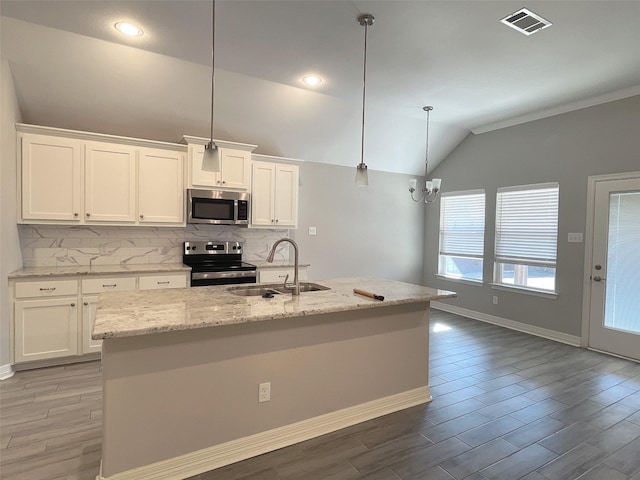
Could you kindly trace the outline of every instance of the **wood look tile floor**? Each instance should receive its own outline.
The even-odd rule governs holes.
[[[547,480],[640,480],[640,364],[573,347],[438,311],[432,311],[431,353],[431,380],[433,401],[292,446],[199,475],[189,480]],[[99,361],[81,364],[20,372],[0,384],[0,477],[4,480],[94,480],[98,472],[101,446],[101,371]]]

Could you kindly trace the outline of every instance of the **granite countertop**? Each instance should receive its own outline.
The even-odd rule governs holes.
[[[104,339],[144,335],[164,332],[222,326],[242,323],[265,321],[284,318],[361,309],[386,307],[395,305],[424,302],[455,297],[456,293],[395,281],[370,278],[343,278],[339,279],[322,280],[317,283],[331,288],[325,291],[306,292],[294,298],[291,294],[274,295],[270,300],[259,296],[249,297],[237,296],[227,291],[230,286],[220,286],[159,290],[105,293],[99,296],[96,318],[92,339]],[[355,287],[385,296],[384,302],[353,293]]]
[[[83,266],[45,267],[30,267],[15,271],[8,274],[8,279],[22,279],[59,276],[80,276],[113,274],[150,273],[185,272],[189,272],[191,268],[181,263],[177,264],[149,264],[127,265],[105,265]]]

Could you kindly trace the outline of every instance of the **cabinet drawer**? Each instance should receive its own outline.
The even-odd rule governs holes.
[[[87,279],[82,280],[82,290],[83,294],[95,294],[115,291],[136,290],[136,281],[135,277],[111,277],[109,278]]]
[[[139,279],[139,289],[142,290],[158,289],[173,288],[183,288],[187,287],[187,280],[186,275],[157,275],[155,276],[141,276]]]
[[[48,297],[68,295],[77,295],[78,289],[78,284],[76,280],[67,280],[63,281],[57,280],[44,280],[46,281],[28,282],[17,282],[15,285],[15,298],[40,297]]]

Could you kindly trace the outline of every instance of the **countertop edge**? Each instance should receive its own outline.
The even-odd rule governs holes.
[[[408,304],[427,303],[432,301],[457,297],[456,293],[444,290],[392,281],[357,278],[347,279],[348,289],[344,283],[345,279],[327,280],[321,282],[331,286],[331,293],[319,292],[307,298],[317,300],[322,295],[320,302],[314,301],[297,309],[280,309],[277,303],[271,304],[272,308],[262,312],[236,316],[234,309],[237,305],[232,304],[228,313],[222,315],[218,318],[191,318],[194,322],[175,323],[162,320],[155,325],[147,323],[122,326],[112,322],[113,316],[118,321],[123,312],[119,304],[121,297],[111,293],[112,298],[105,297],[105,303],[99,302],[97,313],[98,317],[104,316],[106,323],[99,326],[101,319],[97,318],[92,338],[96,340],[132,337],[151,334],[194,330],[204,328],[213,328],[291,318],[367,309],[382,308]],[[381,293],[389,294],[383,302],[352,293],[352,284],[368,286],[368,280],[378,282],[371,288],[378,288]],[[184,308],[181,304],[183,295],[191,295],[184,289],[174,290],[175,298],[169,299],[167,305],[169,309],[175,305]],[[155,314],[143,307],[133,307],[139,310],[123,314],[137,321],[145,322],[144,317],[147,312]],[[198,290],[197,293],[211,294],[214,290]],[[136,295],[127,301],[138,300]],[[217,290],[224,287],[207,287]],[[148,309],[158,309],[157,304]],[[194,313],[203,307],[195,307]],[[256,299],[257,303],[265,301]],[[178,315],[184,314],[182,309]]]
[[[127,274],[171,273],[172,272],[190,272],[192,268],[181,263],[179,264],[159,264],[117,265],[84,266],[66,267],[28,267],[11,272],[7,276],[9,280],[32,279],[58,277],[79,277]]]

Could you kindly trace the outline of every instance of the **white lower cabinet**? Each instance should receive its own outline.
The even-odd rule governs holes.
[[[12,364],[26,364],[37,361],[47,361],[47,364],[54,364],[56,358],[77,357],[101,351],[102,340],[91,339],[99,294],[107,292],[187,287],[189,283],[189,272],[140,275],[135,274],[115,277],[100,276],[95,278],[73,279],[59,279],[28,281],[15,281],[10,284],[13,289],[12,353]]]
[[[173,288],[184,288],[188,286],[187,274],[175,274],[169,275],[165,274],[163,275],[140,276],[139,281],[139,289],[142,290],[160,289]]]
[[[67,297],[21,300],[17,300],[15,304],[14,341],[15,363],[49,359],[74,355],[78,354],[78,313],[77,295]]]
[[[108,292],[134,290],[136,289],[136,276],[129,277],[104,277],[92,279],[84,279],[81,281],[82,295],[82,317],[81,346],[81,353],[86,354],[101,351],[102,340],[93,340],[91,336],[95,319],[96,310],[98,298],[98,294]]]
[[[102,341],[100,340],[95,340],[91,338],[91,334],[95,320],[96,311],[98,299],[98,295],[83,295],[82,299],[83,303],[82,310],[82,353],[84,354],[101,351]]]

